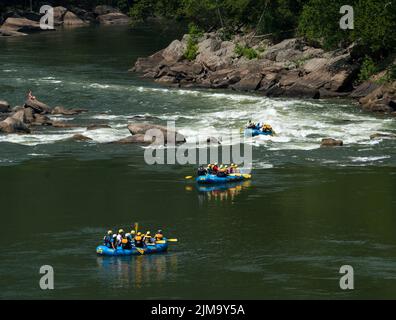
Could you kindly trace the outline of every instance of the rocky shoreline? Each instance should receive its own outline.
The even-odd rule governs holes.
[[[130,18],[118,9],[110,6],[102,5],[94,8],[94,11],[89,11],[76,7],[67,8],[60,6],[54,8],[54,25],[55,29],[62,26],[67,27],[77,27],[86,26],[91,24],[112,25],[128,25],[130,22]],[[41,14],[18,10],[5,13],[3,17],[0,17],[0,37],[6,37],[25,36],[30,33],[44,31],[40,27]]]
[[[192,60],[185,59],[185,55],[190,37],[186,35],[180,40],[175,40],[166,48],[146,58],[139,58],[134,66],[130,71],[142,74],[143,77],[164,85],[186,88],[228,89],[245,92],[256,92],[269,97],[285,97],[318,99],[322,98],[349,97],[358,100],[364,110],[396,115],[396,82],[383,84],[372,81],[367,81],[356,86],[356,80],[360,69],[359,48],[356,44],[345,49],[327,52],[322,49],[309,46],[303,39],[297,38],[288,39],[274,45],[251,34],[243,36],[237,36],[231,41],[223,41],[220,34],[216,32],[203,34],[197,42],[197,56]],[[237,46],[251,48],[259,53],[257,57],[249,59],[242,55],[236,53]]]

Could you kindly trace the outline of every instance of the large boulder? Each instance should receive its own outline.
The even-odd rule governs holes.
[[[186,138],[181,134],[176,131],[170,130],[166,127],[158,125],[148,124],[140,124],[142,123],[136,124],[137,123],[128,125],[128,129],[132,135],[146,135],[149,137],[156,138],[158,143],[158,139],[162,136],[164,140],[164,144],[171,143],[175,144],[182,143],[186,142]]]
[[[98,16],[97,19],[98,22],[103,25],[128,25],[130,22],[130,20],[128,16],[122,13],[116,12],[118,13],[110,13]]]
[[[64,17],[68,10],[65,7],[59,6],[53,8],[54,12],[54,24],[57,25],[62,25]]]
[[[63,20],[63,25],[66,26],[82,26],[88,24],[77,16],[77,15],[72,12],[69,11],[64,15]]]
[[[30,130],[27,125],[23,122],[24,116],[24,111],[22,110],[0,122],[0,132],[7,133],[7,134],[16,133],[30,133]]]
[[[257,90],[260,86],[263,76],[261,73],[252,73],[254,74],[249,74],[245,77],[239,82],[233,86],[234,89],[240,91],[253,91]]]
[[[186,50],[187,46],[186,43],[178,40],[174,40],[162,53],[163,58],[168,62],[172,62],[172,63],[180,61],[184,58],[184,54]]]
[[[51,113],[51,108],[47,105],[37,100],[36,100],[29,99],[25,101],[25,103],[24,107],[33,109],[34,113],[48,114]]]
[[[0,113],[6,113],[10,112],[10,106],[8,102],[6,101],[0,100]]]
[[[19,18],[9,17],[11,18],[7,18],[3,25],[0,28],[0,34],[6,35],[7,36],[11,36],[24,35],[27,33],[41,30],[39,22],[31,20],[24,18]]]
[[[330,138],[327,138],[322,140],[321,147],[330,147],[343,146],[343,144],[344,144],[342,140],[338,140]]]
[[[211,37],[198,44],[198,55],[195,62],[202,64],[208,68],[209,70],[214,71],[222,69],[227,68],[232,64],[235,53],[235,44],[227,41],[223,42],[215,37]]]

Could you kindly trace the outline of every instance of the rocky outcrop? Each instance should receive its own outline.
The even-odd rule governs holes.
[[[97,19],[98,22],[103,25],[128,25],[130,22],[130,18],[126,15],[122,13],[116,12],[114,13],[110,13],[98,16]]]
[[[51,108],[47,105],[37,100],[35,100],[29,99],[25,101],[25,103],[24,107],[33,109],[34,113],[44,114],[48,114],[51,113]]]
[[[66,26],[83,26],[88,24],[84,21],[85,20],[80,19],[77,15],[70,11],[67,11],[63,18],[63,25]]]
[[[338,140],[330,138],[327,138],[322,140],[321,147],[330,147],[343,146],[344,144],[342,140]]]
[[[6,113],[10,112],[10,106],[8,102],[6,101],[0,100],[0,113]]]
[[[40,25],[39,22],[27,19],[28,18],[19,18],[9,17],[0,28],[0,35],[7,36],[22,36],[27,34],[28,33],[37,31],[41,31]]]
[[[363,110],[368,111],[375,112],[388,113],[392,113],[396,112],[396,81],[392,83],[382,85],[373,91],[365,97],[361,98],[359,101],[361,105]]]
[[[141,73],[146,78],[150,78],[162,84],[183,87],[196,87],[220,89],[231,89],[239,91],[257,91],[265,95],[274,97],[283,96],[292,97],[315,98],[339,96],[346,96],[351,92],[359,67],[356,63],[351,53],[353,48],[326,53],[322,50],[308,46],[301,38],[288,39],[267,48],[264,53],[258,54],[258,58],[250,60],[237,54],[235,49],[238,44],[253,42],[252,37],[248,35],[244,38],[238,37],[232,41],[223,41],[216,32],[203,35],[198,44],[198,55],[194,61],[188,61],[183,57],[186,50],[188,35],[183,36],[182,40],[175,40],[166,48],[147,58],[138,59],[132,71]]]
[[[23,122],[24,116],[24,111],[22,110],[20,111],[0,122],[0,132],[9,134],[14,133],[30,133],[30,130],[27,125]]]
[[[186,142],[186,138],[181,134],[175,131],[170,130],[166,127],[158,125],[148,124],[144,124],[138,123],[140,124],[129,124],[128,129],[133,136],[138,135],[145,135],[152,140],[156,139],[156,142],[161,142],[160,139],[163,139],[163,144],[167,144],[170,143],[175,144],[182,143]]]

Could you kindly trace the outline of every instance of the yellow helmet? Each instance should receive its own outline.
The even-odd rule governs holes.
[[[124,233],[124,230],[122,229],[121,228],[118,232],[119,234]]]
[[[141,236],[141,232],[138,232],[137,235],[140,236]]]
[[[110,229],[107,233],[108,235],[112,235],[113,233],[112,229],[111,231]]]
[[[133,230],[129,233],[134,234],[136,234],[136,232],[137,231]]]
[[[146,235],[150,235],[151,233],[152,232],[148,231],[147,230]]]

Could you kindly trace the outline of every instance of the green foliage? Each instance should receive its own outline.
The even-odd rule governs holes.
[[[259,56],[258,52],[253,48],[247,47],[248,46],[243,46],[239,44],[237,44],[235,48],[235,54],[240,57],[242,56],[250,60],[258,58]]]
[[[344,0],[334,0],[330,1],[326,0],[310,0],[304,7],[301,15],[299,19],[298,31],[300,35],[304,36],[309,41],[321,43],[324,48],[329,49],[337,47],[340,42],[351,37],[351,32],[349,32],[340,28],[339,23],[341,16],[339,12],[342,5],[344,5]]]
[[[396,45],[396,1],[370,0],[358,0],[357,3],[355,13],[355,28],[353,34],[353,40],[359,40],[366,50],[368,54],[374,54],[380,52],[389,51],[393,50]]]
[[[198,54],[198,45],[196,41],[194,40],[192,36],[190,36],[187,43],[187,47],[185,52],[184,54],[184,58],[190,61],[194,61],[196,58]]]
[[[187,42],[187,46],[186,50],[184,54],[184,58],[190,61],[191,61],[195,60],[198,54],[198,43],[199,39],[203,36],[203,31],[196,25],[192,23],[189,26],[189,37]]]
[[[366,56],[361,67],[361,68],[358,79],[362,82],[370,79],[371,76],[375,74],[378,70],[378,69],[371,57]]]
[[[299,34],[307,38],[308,40],[321,43],[326,49],[331,49],[357,41],[363,48],[362,54],[368,54],[373,56],[379,53],[385,53],[393,50],[396,44],[396,1],[385,2],[382,0],[349,0],[348,4],[354,8],[354,30],[342,30],[338,24],[341,18],[340,9],[346,2],[342,0],[310,0],[305,6],[299,19],[299,24],[298,28]]]

